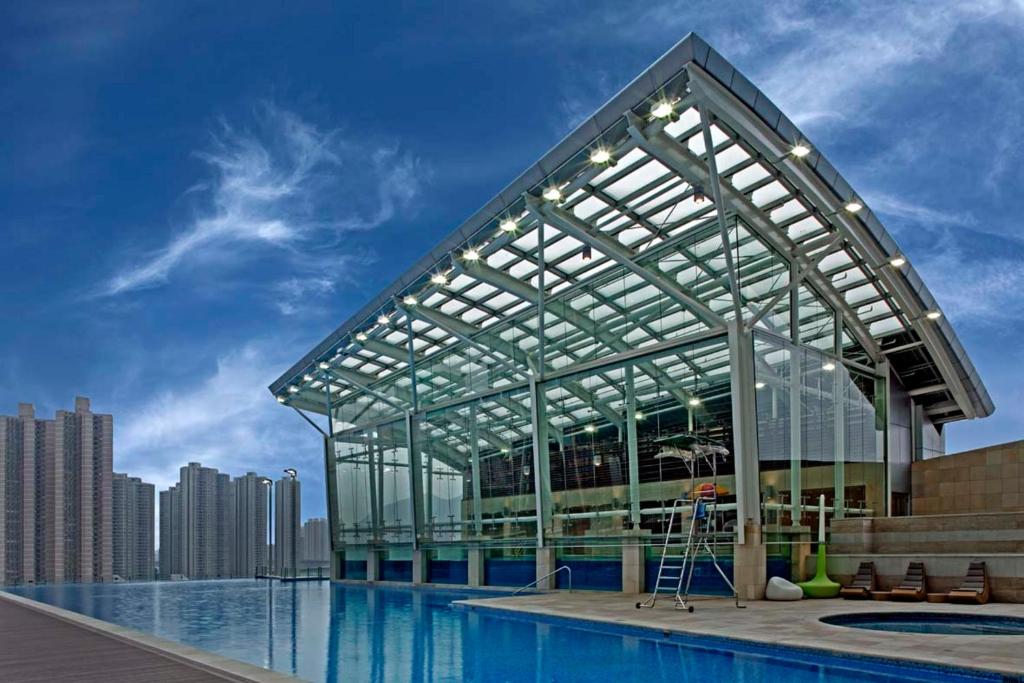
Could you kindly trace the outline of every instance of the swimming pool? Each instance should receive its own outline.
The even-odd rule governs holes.
[[[1000,677],[824,655],[681,636],[666,637],[654,631],[593,625],[573,620],[506,616],[478,610],[453,609],[452,600],[481,596],[480,592],[318,583],[277,584],[270,581],[236,580],[43,586],[9,589],[17,594],[315,682],[356,681],[555,681],[562,683],[705,681],[785,681],[789,683],[871,681],[1000,681]]]
[[[863,613],[834,615],[821,618],[824,623],[877,631],[923,633],[928,634],[1024,636],[1024,619],[1019,618],[961,613],[893,612],[886,613]]]

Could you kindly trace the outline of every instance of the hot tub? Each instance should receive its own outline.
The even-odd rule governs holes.
[[[957,635],[979,635],[1024,636],[1024,618],[974,614],[961,612],[866,612],[834,615],[823,617],[819,620],[827,624],[879,631]]]

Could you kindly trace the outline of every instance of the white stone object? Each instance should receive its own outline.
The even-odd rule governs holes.
[[[797,601],[803,598],[803,592],[801,588],[793,583],[780,577],[773,577],[768,580],[765,592],[765,599],[776,601]]]

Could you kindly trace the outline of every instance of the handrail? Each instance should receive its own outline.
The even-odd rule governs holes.
[[[545,579],[550,577],[564,570],[568,572],[569,580],[569,592],[572,592],[572,576],[571,567],[564,565],[538,578],[534,581],[514,591],[512,595],[516,595],[530,588],[535,586]]]

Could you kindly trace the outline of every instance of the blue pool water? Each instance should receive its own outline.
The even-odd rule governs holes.
[[[1024,636],[1024,619],[1019,618],[963,613],[952,614],[948,613],[902,612],[891,613],[868,613],[836,615],[822,618],[821,621],[831,624],[871,630],[954,635],[1001,635]]]
[[[589,625],[575,620],[508,617],[487,611],[452,608],[452,600],[482,596],[478,592],[319,583],[278,584],[269,581],[239,580],[231,581],[43,586],[11,589],[18,594],[318,683],[330,681],[440,681],[598,683],[605,681],[644,683],[730,681],[806,683],[813,682],[954,681],[1001,680],[993,677],[885,664],[875,660],[846,659],[678,636],[666,637],[655,631]]]

